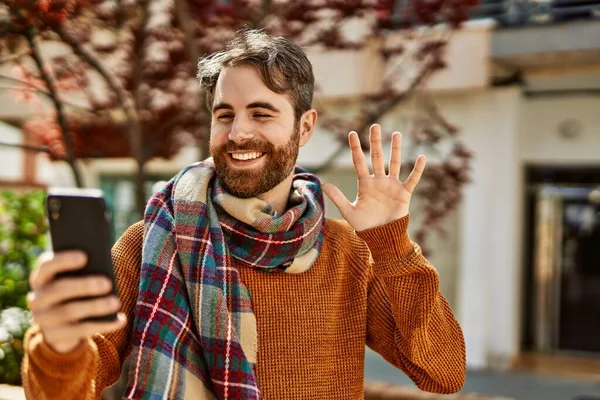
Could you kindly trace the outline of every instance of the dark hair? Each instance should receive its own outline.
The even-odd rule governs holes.
[[[311,64],[303,50],[297,45],[281,36],[273,36],[259,30],[245,29],[237,32],[227,45],[226,50],[214,53],[199,60],[197,77],[202,87],[206,90],[207,104],[211,110],[214,97],[214,91],[219,75],[223,68],[243,65],[255,68],[260,74],[264,83],[272,91],[279,94],[288,94],[291,98],[297,122],[304,112],[311,108],[314,84],[314,77]]]

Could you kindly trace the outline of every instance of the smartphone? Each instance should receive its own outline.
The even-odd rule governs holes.
[[[49,223],[51,244],[54,252],[69,250],[80,250],[86,253],[88,257],[87,265],[81,269],[59,274],[57,278],[68,276],[81,277],[91,275],[103,275],[109,278],[113,284],[112,294],[117,295],[116,283],[113,268],[111,253],[112,242],[107,207],[101,189],[53,188],[48,191],[46,201],[47,215]],[[90,318],[84,321],[114,321],[117,317],[116,312],[102,316]],[[93,298],[92,296],[76,300],[83,300]]]

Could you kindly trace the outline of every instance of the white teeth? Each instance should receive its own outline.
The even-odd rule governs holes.
[[[261,156],[262,154],[263,153],[255,152],[250,152],[246,153],[233,153],[231,154],[232,158],[236,159],[237,160],[248,160],[255,159]]]

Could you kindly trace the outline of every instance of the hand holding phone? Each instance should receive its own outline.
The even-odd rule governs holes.
[[[80,340],[91,336],[95,333],[105,333],[122,328],[125,323],[125,315],[118,313],[120,306],[115,284],[110,249],[111,245],[108,221],[106,217],[106,205],[99,190],[89,189],[65,189],[61,190],[50,190],[47,199],[47,207],[53,251],[40,256],[37,267],[30,277],[31,292],[27,297],[36,323],[40,326],[46,342],[58,352],[67,352],[76,347]]]
[[[30,276],[30,285],[32,290],[28,295],[28,302],[35,322],[40,328],[46,343],[56,351],[60,353],[66,353],[74,349],[81,341],[97,333],[106,333],[118,330],[125,326],[126,318],[123,313],[118,313],[116,319],[105,321],[94,321],[93,317],[103,316],[107,313],[117,313],[120,308],[118,297],[112,294],[113,286],[111,280],[104,276],[99,275],[93,276],[57,277],[58,275],[80,271],[87,265],[87,256],[82,251],[65,251],[56,253],[46,252],[38,258],[37,266]]]

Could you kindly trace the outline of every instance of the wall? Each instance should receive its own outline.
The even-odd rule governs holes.
[[[520,108],[519,141],[520,157],[525,163],[546,164],[579,164],[600,163],[600,104],[598,95],[584,96],[563,95],[563,96],[524,98]],[[559,125],[563,122],[570,119],[578,121],[581,129],[578,135],[569,139],[559,134]]]
[[[382,62],[379,52],[382,43],[374,41],[361,51],[332,51],[308,50],[308,56],[313,64],[315,77],[320,93],[329,98],[339,98],[381,91],[382,77],[390,72],[390,68],[397,72],[396,79],[402,81],[404,77],[412,72],[410,64],[401,56],[386,63]],[[436,27],[422,33],[425,37],[438,39],[448,37],[449,41],[445,51],[445,59],[449,67],[437,73],[427,83],[428,88],[434,90],[468,90],[485,87],[489,84],[491,71],[489,61],[491,34],[494,23],[488,20],[466,22],[460,30],[453,31],[450,35],[443,27]],[[410,51],[414,43],[406,40],[404,33],[395,33],[387,36],[384,41],[391,46],[401,44]]]
[[[489,61],[490,57],[492,35],[495,24],[493,20],[482,20],[467,21],[460,30],[453,32],[446,48],[445,56],[449,61],[447,68],[435,74],[427,83],[427,88],[438,91],[474,89],[480,89],[489,86],[491,79],[491,66]]]
[[[17,149],[0,146],[0,181],[16,181],[21,179],[23,168],[23,152]],[[13,144],[21,144],[22,140],[20,131],[11,126],[0,123],[0,141]]]
[[[520,200],[522,187],[521,182],[517,146],[520,91],[517,87],[440,96],[438,102],[446,117],[460,127],[461,139],[475,153],[471,174],[473,182],[465,189],[457,231],[458,262],[457,269],[457,317],[463,328],[467,347],[467,364],[473,368],[483,368],[491,365],[500,366],[507,365],[518,352],[519,335],[520,291]]]

